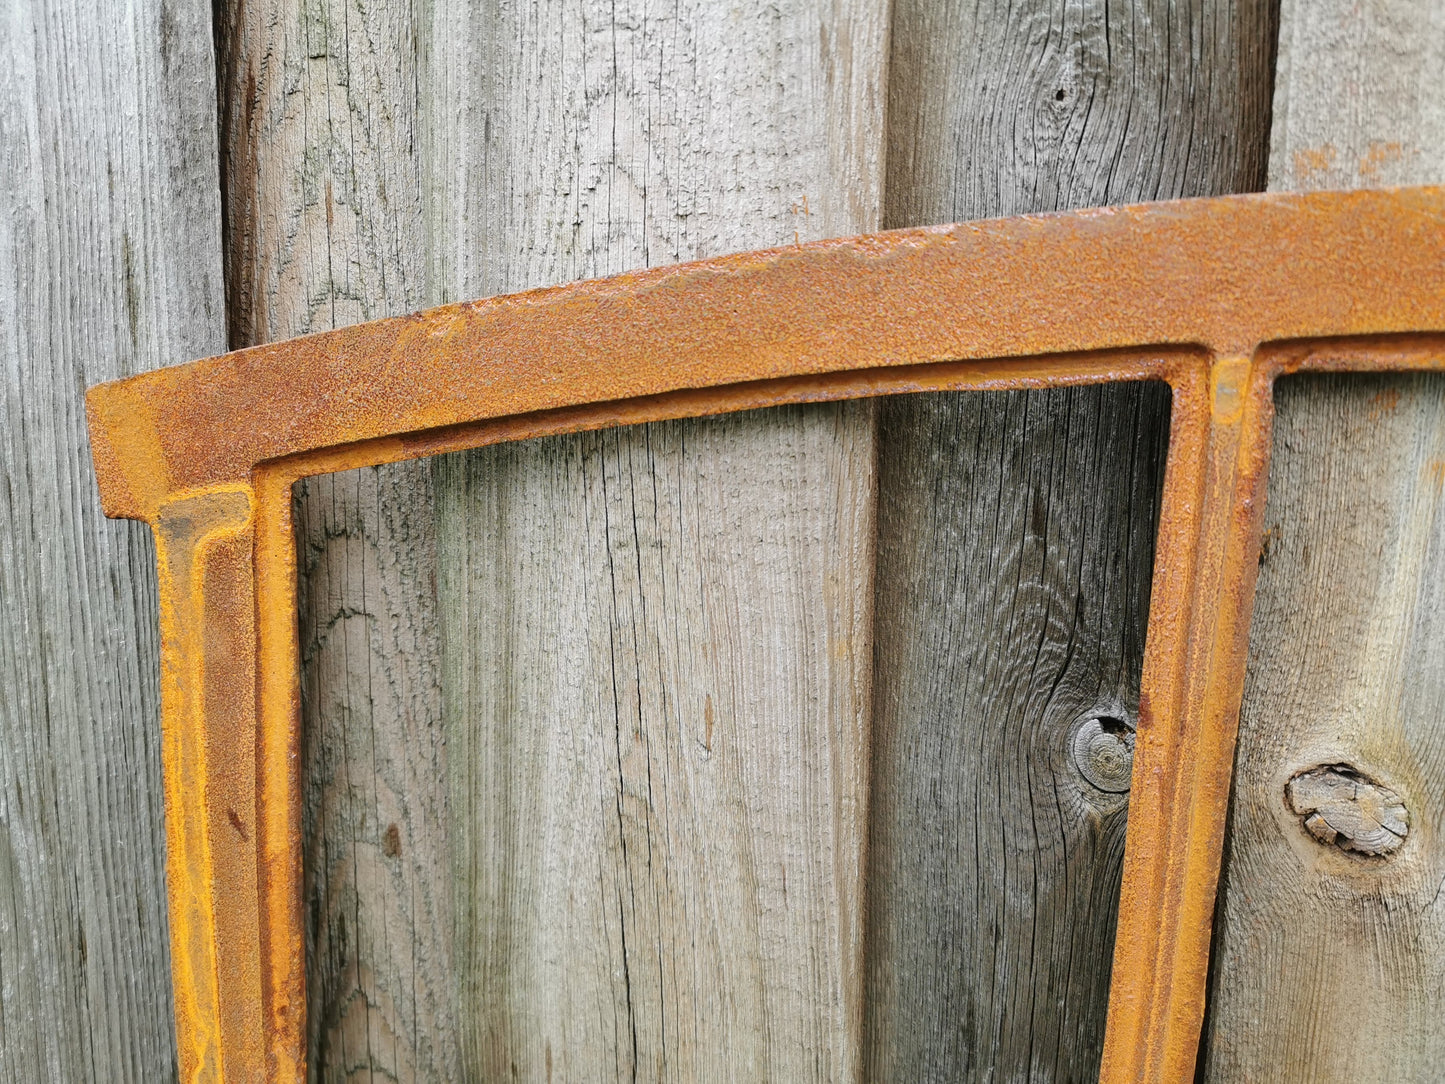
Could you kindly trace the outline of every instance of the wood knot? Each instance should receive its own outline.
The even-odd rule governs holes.
[[[1286,800],[1293,812],[1301,817],[1304,828],[1316,839],[1344,850],[1368,856],[1385,856],[1398,849],[1408,834],[1409,824],[1408,810],[1397,793],[1367,777],[1349,765],[1335,764],[1314,767],[1292,776],[1286,787]]]
[[[1130,789],[1135,741],[1135,723],[1123,712],[1116,709],[1084,716],[1076,726],[1071,743],[1073,759],[1079,772],[1089,784],[1106,793],[1126,793]]]

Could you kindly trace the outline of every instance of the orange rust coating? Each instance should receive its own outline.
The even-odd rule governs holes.
[[[1107,209],[913,230],[742,255],[452,306],[254,348],[97,387],[86,398],[106,514],[149,519],[168,495],[220,483],[246,483],[256,463],[341,444],[544,410],[770,379],[949,360],[990,359],[1186,343],[1242,356],[1263,340],[1421,330],[1439,296],[1438,270],[1445,257],[1441,191],[1410,188],[1396,192],[1242,197]]]
[[[1185,1081],[1193,1076],[1253,592],[1276,374],[1307,369],[1441,368],[1445,349],[1445,189],[1198,200],[918,230],[756,253],[433,310],[165,369],[90,389],[86,409],[105,512],[149,520],[156,531],[160,570],[169,892],[178,1043],[184,1081],[305,1080],[304,934],[301,905],[298,654],[290,486],[302,476],[539,435],[776,405],[925,390],[1019,388],[1134,379],[1168,379],[1174,398],[1102,1081]]]
[[[1271,379],[1244,357],[1219,357],[1210,368],[1176,384],[1165,489],[1157,542],[1125,859],[1101,1080],[1192,1081],[1204,1005],[1213,910],[1224,831],[1258,553],[1272,409]]]

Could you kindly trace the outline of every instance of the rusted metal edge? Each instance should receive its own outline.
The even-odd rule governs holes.
[[[1138,379],[1169,380],[1174,400],[1102,1080],[1188,1080],[1196,1053],[1257,557],[1275,375],[1310,369],[1440,368],[1445,348],[1445,189],[1198,200],[909,231],[758,253],[428,311],[165,369],[90,389],[86,405],[105,512],[145,519],[156,529],[161,591],[162,689],[173,976],[183,1080],[304,1080],[304,931],[302,926],[295,555],[289,488],[301,476],[551,433],[776,405],[933,389],[996,389]]]
[[[162,501],[186,490],[246,481],[254,464],[340,444],[546,410],[764,380],[938,362],[1033,357],[1161,344],[1198,346],[1241,357],[1262,341],[1425,329],[1445,249],[1441,189],[1401,189],[1388,192],[1254,196],[1145,205],[905,231],[754,253],[429,310],[150,372],[92,389],[87,398],[98,477],[107,514],[152,520]]]

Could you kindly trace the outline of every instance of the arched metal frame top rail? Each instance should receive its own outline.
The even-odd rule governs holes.
[[[1445,188],[1181,201],[909,230],[753,253],[434,309],[158,370],[90,389],[87,401],[93,452],[105,513],[148,521],[156,532],[161,595],[162,689],[171,937],[178,1041],[184,1080],[305,1080],[304,937],[301,904],[298,652],[290,486],[304,476],[547,434],[793,403],[943,389],[999,389],[1156,378],[1173,385],[1171,432],[1154,576],[1102,1081],[1191,1080],[1203,1011],[1210,936],[1259,547],[1275,376],[1296,370],[1445,369]]]

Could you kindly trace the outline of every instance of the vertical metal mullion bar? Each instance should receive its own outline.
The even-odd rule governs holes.
[[[259,678],[255,620],[253,495],[245,487],[221,486],[171,501],[160,508],[154,522],[160,571],[160,606],[163,644],[162,685],[169,916],[180,1076],[186,1080],[263,1080],[262,1027],[255,1006],[261,1001],[260,918],[257,907],[256,772],[256,689]]]
[[[305,937],[302,878],[300,731],[300,654],[297,619],[297,556],[292,514],[292,474],[274,466],[257,469],[252,480],[256,491],[257,707],[258,728],[255,755],[261,981],[260,1014],[268,1082],[298,1082],[306,1080],[306,1040]]]
[[[1109,1084],[1192,1080],[1204,1008],[1214,901],[1219,875],[1261,531],[1272,413],[1271,372],[1252,363],[1251,352],[1233,351],[1176,377],[1173,418],[1141,695],[1141,707],[1101,1081]]]

